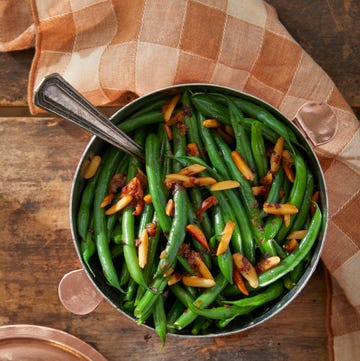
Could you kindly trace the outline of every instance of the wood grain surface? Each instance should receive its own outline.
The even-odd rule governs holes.
[[[242,333],[224,337],[188,339],[172,336],[168,337],[166,347],[162,350],[160,341],[153,331],[137,324],[121,314],[105,301],[91,314],[84,316],[73,315],[63,307],[58,298],[57,287],[64,274],[81,267],[74,248],[70,232],[69,209],[70,188],[77,163],[89,139],[89,135],[68,122],[51,118],[0,118],[0,163],[2,167],[0,182],[0,241],[0,325],[11,324],[34,324],[60,329],[75,335],[94,347],[111,361],[126,360],[215,360],[278,361],[292,360],[327,361],[326,310],[326,288],[321,264],[308,284],[292,304],[264,324]]]

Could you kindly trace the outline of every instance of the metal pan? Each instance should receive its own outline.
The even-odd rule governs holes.
[[[208,84],[184,84],[164,88],[148,94],[133,101],[118,111],[110,118],[113,123],[120,123],[142,108],[185,89],[195,92],[219,92],[226,95],[236,96],[250,101],[263,107],[272,113],[275,117],[283,122],[295,132],[305,152],[308,163],[314,174],[316,183],[321,192],[320,205],[323,215],[323,221],[320,238],[312,252],[311,260],[297,286],[285,293],[281,299],[269,304],[265,307],[260,308],[253,312],[251,317],[243,318],[238,322],[230,323],[228,327],[221,330],[212,329],[205,335],[194,336],[188,333],[180,332],[175,335],[190,337],[199,337],[228,335],[249,329],[266,321],[282,310],[298,295],[305,286],[318,264],[325,239],[327,225],[328,203],[326,186],[323,173],[318,160],[306,136],[288,119],[274,107],[258,98],[223,86]],[[85,181],[82,176],[83,168],[92,154],[101,154],[108,145],[99,138],[93,137],[86,148],[80,160],[74,176],[71,192],[70,207],[70,213],[71,231],[75,248],[84,270],[90,282],[102,297],[124,315],[134,320],[132,316],[122,309],[118,301],[118,294],[116,290],[109,286],[103,276],[100,265],[96,260],[92,263],[93,275],[82,260],[80,250],[80,241],[76,227],[76,215],[78,208],[81,194]],[[151,324],[142,326],[152,328]]]

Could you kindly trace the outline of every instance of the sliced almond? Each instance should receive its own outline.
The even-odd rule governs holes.
[[[262,185],[267,186],[271,185],[271,184],[273,180],[273,173],[270,171],[268,171],[266,175],[258,181]]]
[[[210,191],[218,191],[230,189],[236,188],[240,187],[240,183],[238,181],[232,180],[226,180],[224,181],[216,182],[210,186]]]
[[[193,179],[194,184],[197,186],[201,186],[212,185],[216,183],[217,183],[216,179],[215,179],[211,177],[197,177]]]
[[[143,199],[146,204],[152,204],[152,198],[150,194],[146,194]]]
[[[254,175],[250,168],[242,156],[241,156],[236,150],[231,152],[231,156],[235,164],[245,179],[252,181],[254,180]]]
[[[168,286],[174,285],[175,284],[179,282],[180,280],[181,282],[182,276],[178,273],[172,273],[169,278],[168,281]]]
[[[265,202],[263,206],[263,209],[266,213],[276,215],[290,215],[298,213],[298,208],[294,205],[290,203],[271,203]]]
[[[258,274],[262,273],[276,266],[280,263],[281,259],[277,256],[272,256],[262,260],[256,264],[255,268]]]
[[[291,165],[287,164],[283,164],[283,167],[285,174],[291,183],[294,183],[295,177],[294,173],[292,169]]]
[[[197,267],[197,269],[201,275],[203,277],[207,279],[215,279],[206,265],[197,252],[194,252],[193,258],[194,262]]]
[[[191,165],[181,169],[177,174],[186,175],[184,176],[189,176],[197,174],[205,170],[206,168],[205,166],[198,164],[193,164]]]
[[[133,198],[133,196],[129,195],[125,195],[124,197],[120,198],[118,202],[117,202],[111,207],[105,211],[105,215],[111,215],[117,212],[118,212],[127,206],[132,202]]]
[[[173,139],[173,133],[171,128],[168,124],[164,124],[164,127],[163,128],[169,141],[172,141]]]
[[[295,230],[289,233],[286,238],[289,239],[293,239],[300,240],[305,237],[306,233],[307,235],[307,230],[305,229],[303,230]]]
[[[282,155],[283,151],[284,143],[284,139],[283,137],[279,137],[276,142],[273,150],[270,157],[270,169],[273,173],[277,172],[280,166],[281,162]]]
[[[203,126],[207,128],[217,128],[221,126],[221,123],[216,119],[210,118],[212,119],[205,119],[202,123]]]
[[[181,94],[177,94],[168,102],[163,105],[162,109],[163,113],[163,117],[166,123],[170,120],[171,117],[176,106],[180,99]]]
[[[205,235],[201,229],[197,226],[193,224],[188,224],[186,227],[186,231],[198,242],[202,245],[205,249],[210,250],[210,248],[207,240]]]
[[[186,153],[187,155],[192,156],[201,157],[201,154],[198,147],[196,143],[190,143],[186,145]]]
[[[235,222],[233,221],[228,221],[225,226],[221,235],[221,236],[217,249],[216,255],[218,256],[226,252],[230,242],[235,226]]]
[[[149,241],[148,233],[145,227],[141,232],[140,235],[138,242],[138,263],[140,268],[144,268],[146,266],[148,257]]]
[[[201,204],[199,208],[196,210],[196,214],[199,215],[200,215],[207,210],[213,206],[218,204],[218,201],[216,197],[212,195],[212,196],[207,197]]]
[[[240,274],[247,280],[252,288],[256,288],[259,286],[259,282],[257,273],[254,267],[245,256],[244,256],[240,253],[234,253],[232,256],[235,267],[239,270]]]
[[[93,156],[85,170],[83,176],[85,179],[89,179],[93,177],[96,173],[99,167],[101,162],[101,157],[98,155],[94,155],[96,156]]]
[[[299,245],[298,241],[295,239],[290,239],[290,240],[286,242],[283,246],[283,249],[290,253],[294,251]]]
[[[291,223],[291,215],[289,214],[285,214],[281,217],[283,217],[283,222],[285,226],[285,227],[289,227]]]
[[[267,187],[266,187],[263,185],[259,186],[253,186],[252,189],[252,193],[256,196],[261,196],[265,195],[267,191]]]
[[[165,214],[170,217],[172,217],[174,214],[174,208],[175,204],[173,199],[171,198],[170,198],[167,203],[166,206],[165,210]]]
[[[247,296],[249,295],[249,293],[245,283],[243,279],[239,270],[235,267],[233,267],[233,272],[232,277],[235,284],[241,293]]]
[[[111,204],[115,197],[115,195],[116,194],[110,193],[106,195],[100,205],[100,208],[103,208]]]
[[[214,279],[209,279],[201,277],[195,276],[187,276],[187,275],[182,277],[182,281],[184,285],[192,287],[207,288],[209,288],[215,286],[216,283]]]

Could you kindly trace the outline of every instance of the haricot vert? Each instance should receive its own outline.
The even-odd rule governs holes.
[[[321,206],[312,200],[313,194],[319,190],[319,181],[309,163],[304,149],[293,130],[267,110],[245,98],[216,93],[193,93],[189,88],[159,100],[132,114],[118,125],[145,149],[145,165],[109,145],[96,159],[101,162],[85,182],[77,210],[76,221],[83,260],[96,279],[101,277],[118,295],[117,301],[122,309],[135,318],[137,322],[152,325],[164,343],[168,332],[198,334],[222,330],[241,317],[256,317],[263,307],[271,307],[299,281],[307,268],[325,220]]]

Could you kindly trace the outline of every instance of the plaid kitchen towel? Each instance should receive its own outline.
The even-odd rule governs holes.
[[[36,52],[29,78],[28,100],[31,112],[36,115],[39,111],[32,102],[33,90],[46,74],[58,72],[95,105],[122,105],[134,97],[168,85],[189,82],[209,82],[227,86],[250,93],[270,103],[291,119],[296,119],[312,141],[325,175],[329,194],[329,227],[322,258],[329,274],[329,333],[330,357],[335,360],[355,360],[360,353],[360,239],[359,235],[360,171],[360,139],[359,122],[330,78],[295,41],[279,21],[275,9],[262,0],[124,0],[120,1],[100,0],[32,0],[25,6],[19,6],[17,0],[5,0],[0,3],[0,50],[6,51],[31,47],[35,40]]]

